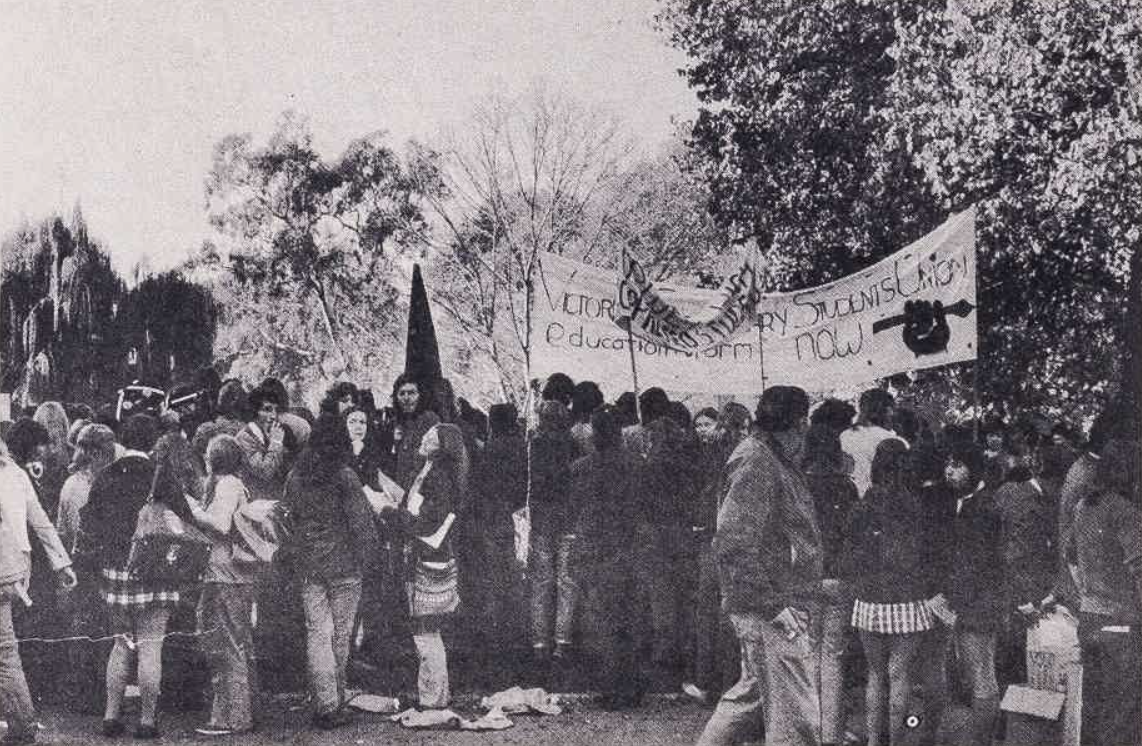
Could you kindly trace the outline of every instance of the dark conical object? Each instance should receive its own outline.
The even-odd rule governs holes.
[[[423,383],[430,391],[442,377],[439,349],[427,295],[419,265],[414,265],[409,308],[405,371]]]

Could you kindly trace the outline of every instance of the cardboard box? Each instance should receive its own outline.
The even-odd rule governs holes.
[[[1060,743],[1063,736],[1063,725],[1061,718],[1064,708],[1066,696],[1062,693],[1031,688],[1027,686],[1014,685],[1007,688],[1001,703],[1001,709],[1007,722],[1005,746],[1052,746]]]

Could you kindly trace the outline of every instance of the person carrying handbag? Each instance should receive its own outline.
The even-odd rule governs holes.
[[[137,414],[127,418],[121,429],[122,455],[99,474],[92,486],[88,503],[81,511],[81,523],[83,534],[100,569],[100,593],[108,611],[109,625],[115,640],[107,662],[107,697],[101,731],[107,738],[125,735],[126,727],[120,717],[131,668],[136,665],[141,700],[140,723],[134,734],[139,739],[159,738],[156,716],[161,680],[162,647],[170,614],[180,601],[179,584],[169,581],[144,579],[132,574],[130,559],[141,510],[150,502],[156,479],[155,465],[148,455],[158,437],[158,423],[151,415]],[[169,506],[176,512],[187,512],[184,504]]]

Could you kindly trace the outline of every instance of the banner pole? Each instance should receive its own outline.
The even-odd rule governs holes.
[[[761,379],[761,393],[764,393],[766,386],[766,377],[765,373],[763,333],[760,316],[757,321],[758,335],[758,354]]]
[[[638,402],[640,393],[638,379],[636,360],[634,346],[634,338],[632,329],[633,323],[633,317],[628,317],[626,326],[628,347],[631,365],[633,388],[636,406],[636,413],[641,423],[641,409]]]
[[[978,352],[977,356],[973,363],[973,381],[972,385],[973,393],[973,437],[975,442],[979,444],[980,431],[980,427],[982,416],[980,401],[979,378],[979,369]]]

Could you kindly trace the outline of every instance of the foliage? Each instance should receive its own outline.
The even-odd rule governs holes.
[[[435,281],[433,299],[467,334],[473,352],[490,363],[501,382],[501,396],[514,400],[522,394],[530,342],[530,307],[527,289],[541,282],[542,255],[549,252],[603,266],[617,266],[620,250],[624,246],[666,276],[692,272],[722,239],[706,212],[704,186],[680,171],[671,152],[656,158],[639,158],[630,135],[614,116],[536,84],[520,98],[491,97],[478,107],[462,132],[449,134],[436,148],[420,147],[419,160],[438,181],[424,186],[438,230],[429,239],[434,274],[448,282]]]
[[[426,227],[421,210],[420,183],[385,143],[383,133],[374,133],[353,141],[338,159],[326,162],[317,151],[306,123],[288,112],[264,147],[256,147],[249,135],[230,135],[217,144],[206,190],[210,220],[218,234],[216,243],[207,243],[192,266],[231,288],[222,292],[231,303],[226,319],[243,321],[223,352],[232,355],[251,345],[269,345],[305,371],[271,371],[275,373],[299,373],[317,380],[364,371],[378,354],[382,356],[396,344],[397,296],[392,280],[398,248],[418,239]]]
[[[211,361],[214,326],[213,303],[209,292],[173,274],[144,278],[131,291],[112,268],[105,249],[90,237],[79,207],[67,223],[60,216],[50,217],[34,227],[24,224],[3,241],[3,307],[0,313],[3,390],[15,392],[17,401],[37,402],[49,398],[67,401],[110,402],[116,389],[138,376],[163,386]]]
[[[955,211],[971,203],[978,204],[983,283],[981,321],[988,330],[981,384],[990,391],[1008,390],[1028,406],[1088,408],[1104,399],[1114,378],[1123,374],[1123,350],[1138,347],[1131,335],[1140,311],[1138,293],[1124,304],[1132,273],[1138,273],[1142,185],[1136,168],[1142,143],[1142,3],[1094,4],[1080,0],[966,0],[926,9],[898,25],[899,39],[890,51],[898,63],[886,104],[885,144],[906,146],[944,206]]]
[[[1087,411],[1101,404],[1121,363],[1140,309],[1125,314],[1122,299],[1138,260],[1140,180],[1136,177],[1139,137],[1139,1],[1111,5],[1074,0],[961,0],[918,4],[864,0],[829,0],[820,3],[665,0],[659,21],[692,60],[684,72],[703,104],[688,140],[698,169],[711,185],[713,211],[723,225],[755,233],[777,267],[777,285],[812,285],[861,268],[933,228],[948,212],[979,205],[981,363],[978,367],[985,403],[1044,407],[1056,412]]]

